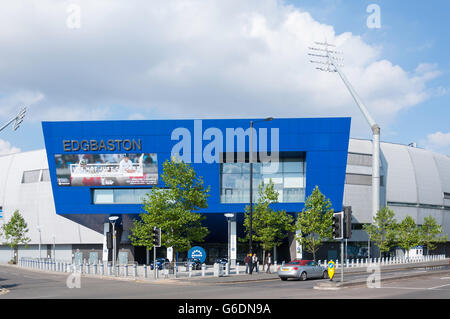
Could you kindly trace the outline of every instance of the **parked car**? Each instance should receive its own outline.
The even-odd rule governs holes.
[[[309,278],[321,278],[325,279],[328,278],[328,272],[327,267],[321,266],[316,262],[311,260],[294,260],[278,268],[278,274],[281,280],[285,281],[289,278],[294,278],[298,280],[305,280]]]
[[[162,270],[164,266],[165,266],[169,265],[170,261],[166,258],[157,258],[156,261],[157,268],[158,270]],[[154,268],[154,262],[152,261],[150,265],[150,269],[153,270]]]
[[[228,263],[228,259],[225,257],[220,258],[220,257],[216,259],[216,263],[218,263],[224,265]]]
[[[201,270],[202,264],[200,260],[196,258],[189,258],[184,264],[185,267],[189,267],[190,264],[192,266],[192,270]]]

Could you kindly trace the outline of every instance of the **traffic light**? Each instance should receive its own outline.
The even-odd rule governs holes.
[[[154,247],[161,247],[161,230],[160,228],[154,227],[153,230],[153,243]]]
[[[14,130],[14,131],[18,129],[23,120],[23,119],[25,116],[26,111],[26,107],[25,107],[21,109],[21,110],[15,119]]]
[[[340,213],[334,213],[332,218],[333,222],[332,226],[333,236],[334,239],[341,239],[345,238],[343,236],[343,212],[338,212]]]
[[[351,238],[352,232],[352,227],[351,229],[352,221],[352,210],[351,206],[345,206],[343,207],[344,213],[344,238],[347,239]]]

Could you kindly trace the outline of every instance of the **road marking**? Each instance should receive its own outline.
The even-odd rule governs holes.
[[[443,285],[429,288],[427,289],[434,289],[441,288],[446,286],[450,286],[450,284],[445,284],[447,285]]]
[[[439,279],[443,280],[449,280],[450,278],[450,277],[443,277]]]

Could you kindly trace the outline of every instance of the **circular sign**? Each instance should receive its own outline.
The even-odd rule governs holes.
[[[194,246],[196,247],[192,247],[188,252],[188,258],[194,258],[199,259],[201,263],[204,263],[206,259],[206,254],[205,250],[202,247],[198,246]]]
[[[328,264],[328,275],[330,279],[331,280],[332,280],[335,273],[335,263],[332,261],[331,260]]]

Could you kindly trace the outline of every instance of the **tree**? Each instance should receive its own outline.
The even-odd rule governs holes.
[[[14,249],[14,263],[17,264],[18,252],[18,246],[21,244],[27,245],[31,240],[26,235],[28,232],[28,228],[27,224],[24,219],[21,215],[17,209],[13,214],[9,222],[3,225],[1,229],[2,230],[2,234],[5,238],[9,246]]]
[[[330,240],[333,238],[332,227],[332,219],[334,210],[332,209],[330,200],[325,197],[320,191],[317,185],[311,195],[306,199],[305,206],[301,213],[299,213],[296,224],[296,229],[300,232],[296,238],[300,246],[302,246],[304,250],[313,253],[313,259],[316,260],[316,253],[325,240]]]
[[[293,217],[287,214],[284,210],[280,211],[276,211],[271,208],[270,205],[278,202],[278,193],[274,188],[274,184],[271,178],[269,182],[266,186],[263,181],[259,186],[259,197],[252,213],[252,241],[259,243],[263,250],[263,266],[265,263],[265,258],[266,252],[282,244],[283,239],[287,237],[287,232],[294,231],[293,221]],[[248,241],[249,237],[249,223],[250,219],[249,212],[249,206],[247,206],[245,211],[244,224],[246,234],[246,238],[240,241]]]
[[[421,238],[419,229],[416,224],[412,217],[408,215],[404,220],[398,224],[397,239],[398,245],[402,248],[407,252],[407,257],[409,257],[409,250],[416,246],[418,246],[421,242]]]
[[[204,189],[202,177],[197,177],[191,165],[174,159],[163,162],[163,173],[160,177],[164,183],[165,187],[154,187],[146,196],[143,201],[143,212],[139,215],[140,219],[135,220],[129,237],[133,245],[138,246],[144,246],[149,250],[154,247],[151,236],[153,227],[161,228],[161,245],[167,247],[173,247],[175,251],[185,251],[191,248],[193,242],[201,242],[209,232],[207,228],[203,227],[201,223],[204,217],[195,211],[208,207],[207,200],[210,187]]]
[[[379,249],[379,257],[381,258],[382,253],[388,253],[395,244],[397,223],[395,219],[395,213],[388,207],[384,207],[380,210],[379,210],[374,218],[374,222],[371,224],[367,224],[363,226],[364,231],[367,233],[371,241],[375,243]]]
[[[442,234],[442,226],[438,224],[432,215],[424,218],[424,222],[420,229],[420,236],[422,245],[426,246],[428,252],[435,249],[438,243],[447,241],[447,236],[438,236]]]

